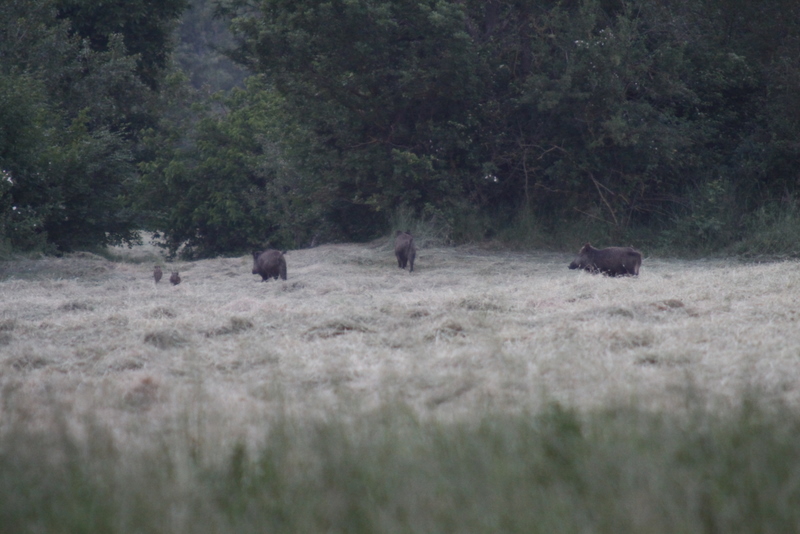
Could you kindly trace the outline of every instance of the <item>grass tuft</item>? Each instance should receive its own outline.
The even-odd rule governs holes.
[[[159,319],[166,318],[176,318],[177,314],[174,310],[168,307],[159,306],[147,312],[147,316],[151,318]]]
[[[800,257],[800,243],[797,238],[800,233],[800,204],[795,198],[788,198],[780,204],[762,207],[754,213],[747,216],[745,220],[745,230],[742,238],[729,248],[732,252],[750,258],[781,258]]]
[[[51,361],[46,358],[26,354],[22,356],[12,358],[6,361],[15,371],[27,371],[44,368],[52,363]]]
[[[320,339],[326,339],[344,335],[350,332],[357,332],[366,333],[371,332],[371,329],[357,321],[349,320],[332,320],[311,328],[307,330],[304,336],[307,340]]]
[[[212,337],[233,334],[240,333],[253,328],[254,324],[249,319],[238,317],[232,317],[230,320],[228,325],[205,331],[205,337]]]
[[[61,305],[57,308],[61,311],[71,312],[74,311],[91,311],[94,309],[93,305],[87,302],[81,301],[71,301],[73,302],[68,302]]]
[[[180,346],[188,342],[186,338],[176,330],[162,330],[158,331],[145,333],[144,342],[160,349],[167,349]]]

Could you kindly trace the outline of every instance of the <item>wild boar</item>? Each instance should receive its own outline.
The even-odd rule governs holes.
[[[160,266],[156,265],[154,268],[153,276],[156,284],[161,280],[163,274]]]
[[[399,268],[405,269],[406,265],[409,264],[409,272],[413,272],[416,253],[416,249],[413,237],[410,233],[410,231],[403,232],[397,230],[395,244],[395,253],[398,263]]]
[[[270,278],[286,280],[287,274],[286,263],[284,253],[278,250],[269,249],[262,252],[257,251],[253,251],[253,262],[252,274],[257,274],[262,276],[262,282],[266,281]]]
[[[178,285],[181,281],[181,279],[178,272],[177,271],[173,271],[170,277],[170,281],[172,285]]]
[[[601,273],[610,276],[638,276],[642,260],[642,254],[630,247],[610,247],[602,249],[597,249],[586,243],[581,249],[573,262],[569,265],[569,269],[583,269],[592,273]]]

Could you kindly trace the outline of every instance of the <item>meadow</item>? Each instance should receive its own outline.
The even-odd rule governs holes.
[[[398,269],[389,239],[366,244],[337,244],[287,252],[288,280],[263,282],[251,273],[252,257],[166,263],[155,248],[115,249],[106,257],[86,253],[0,262],[0,532],[786,532],[800,530],[800,470],[800,304],[800,272],[797,261],[746,263],[730,258],[686,261],[645,256],[639,278],[610,278],[566,269],[573,255],[549,252],[517,252],[485,246],[420,247],[414,273]],[[166,277],[156,285],[151,275],[154,263],[163,264]],[[181,271],[181,285],[168,284],[169,270]]]

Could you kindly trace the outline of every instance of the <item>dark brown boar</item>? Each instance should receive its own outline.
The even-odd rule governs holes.
[[[173,271],[170,277],[170,281],[172,285],[178,285],[181,281],[181,279],[178,272],[177,271]]]
[[[592,273],[601,273],[610,276],[638,276],[642,260],[642,254],[630,247],[610,247],[602,249],[597,249],[586,243],[581,249],[573,262],[569,265],[569,269],[583,269]]]
[[[286,280],[287,276],[286,263],[284,253],[278,250],[269,249],[262,252],[257,251],[253,251],[253,257],[254,261],[253,265],[252,274],[259,274],[262,278],[262,282],[266,281],[270,278]]]
[[[156,284],[161,280],[163,274],[160,266],[156,265],[154,268],[153,276]]]
[[[409,272],[413,272],[414,268],[414,263],[416,255],[416,249],[413,237],[409,231],[404,232],[400,231],[396,231],[395,252],[399,268],[405,269],[406,265],[409,265]]]

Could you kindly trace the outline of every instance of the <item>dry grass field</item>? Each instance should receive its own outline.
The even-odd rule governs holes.
[[[341,244],[288,252],[288,280],[263,282],[251,273],[252,257],[165,263],[153,247],[112,250],[113,261],[88,253],[0,262],[0,532],[587,532],[787,532],[800,530],[800,453],[795,445],[800,435],[800,272],[797,262],[747,264],[729,260],[683,261],[645,257],[639,278],[610,278],[566,269],[573,256],[554,253],[522,253],[476,246],[451,248],[419,247],[415,273],[398,270],[388,239],[365,245]],[[151,275],[154,263],[163,264],[165,277],[156,286]],[[169,285],[169,270],[180,270],[181,285]],[[763,409],[749,410],[746,398],[756,398]]]
[[[330,245],[287,253],[289,280],[263,282],[251,272],[251,257],[164,264],[165,278],[156,286],[151,269],[159,259],[154,249],[117,250],[118,262],[83,253],[62,258],[10,261],[0,265],[0,360],[2,388],[23,396],[34,414],[38,402],[63,401],[79,413],[87,410],[118,425],[168,422],[177,409],[190,404],[223,423],[225,437],[248,432],[248,425],[274,410],[301,416],[341,409],[345,413],[367,412],[386,402],[402,401],[424,415],[465,418],[476,412],[530,410],[552,401],[581,409],[631,403],[648,408],[679,408],[692,396],[723,407],[748,390],[779,397],[794,407],[800,403],[800,271],[796,262],[745,264],[725,260],[681,261],[645,257],[640,278],[610,278],[566,269],[571,256],[552,253],[519,253],[473,247],[421,249],[414,274],[397,268],[389,241],[363,245]],[[169,270],[178,269],[184,282],[174,287],[168,283]]]
[[[390,239],[365,245],[341,244],[288,252],[288,280],[263,282],[251,273],[252,257],[166,263],[153,246],[109,250],[110,259],[86,253],[0,262],[0,532],[87,532],[240,533],[247,532],[569,532],[788,532],[800,530],[800,408],[800,271],[796,262],[747,264],[729,260],[683,261],[646,257],[639,278],[610,278],[566,269],[572,255],[511,251],[475,246],[440,248],[421,244],[414,274],[397,268]],[[155,263],[163,265],[165,277],[156,285],[151,274]],[[168,283],[170,270],[180,270],[181,284]]]

